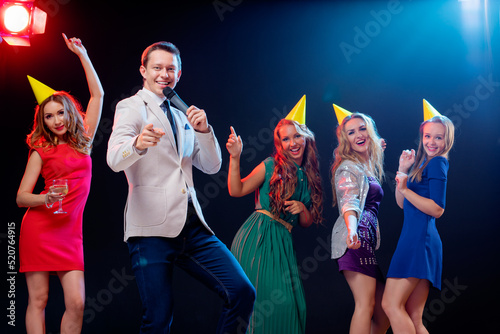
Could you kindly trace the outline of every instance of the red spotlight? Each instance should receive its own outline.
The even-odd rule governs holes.
[[[34,5],[34,1],[24,0],[18,0],[16,1],[0,1],[0,38],[3,38],[9,45],[26,46],[30,46],[30,37],[34,34],[43,34],[45,30],[47,15],[48,14]]]

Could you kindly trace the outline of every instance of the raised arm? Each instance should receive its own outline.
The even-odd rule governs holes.
[[[68,48],[78,56],[84,69],[90,93],[90,97],[86,112],[85,121],[88,135],[90,136],[93,141],[95,133],[101,117],[103,104],[104,92],[103,88],[96,72],[92,64],[85,48],[81,42],[81,40],[77,38],[72,38],[68,39],[64,33],[62,35]]]
[[[407,174],[412,165],[414,164],[415,160],[415,152],[412,148],[411,152],[410,150],[404,150],[400,156],[399,163],[398,172],[402,173]],[[399,187],[396,187],[395,194],[396,201],[398,205],[402,210],[403,208],[404,202],[404,198],[403,194],[399,191]]]
[[[230,155],[230,159],[228,175],[228,188],[230,196],[235,197],[240,197],[249,194],[259,187],[263,182],[265,178],[265,168],[264,163],[260,163],[245,179],[241,179],[240,170],[240,158],[243,146],[242,141],[240,136],[237,136],[233,127],[231,127],[231,132],[226,147]]]

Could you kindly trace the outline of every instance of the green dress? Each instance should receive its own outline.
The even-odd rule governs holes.
[[[252,316],[249,323],[248,333],[283,334],[304,333],[306,320],[306,306],[304,292],[300,277],[291,233],[279,222],[262,213],[255,211],[245,222],[236,234],[232,244],[231,251],[239,262],[256,289],[257,295]],[[265,167],[265,179],[258,191],[258,197],[256,197],[256,208],[271,211],[269,193],[269,182],[274,170],[274,158],[268,158],[264,161]],[[294,195],[289,199],[299,201],[309,207],[311,201],[306,174],[297,164],[297,184]],[[288,212],[280,214],[280,218],[295,227],[298,223],[299,215],[293,215]]]

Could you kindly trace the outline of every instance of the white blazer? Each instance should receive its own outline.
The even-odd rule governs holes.
[[[108,143],[107,163],[114,172],[124,171],[128,180],[129,190],[124,216],[124,241],[130,237],[143,236],[177,237],[185,224],[189,195],[201,221],[209,231],[213,233],[205,221],[195,191],[192,174],[192,165],[207,174],[214,174],[219,171],[222,163],[221,150],[211,126],[209,133],[199,133],[193,129],[185,114],[175,108],[171,107],[177,130],[178,151],[175,145],[172,129],[166,116],[155,100],[143,89],[133,96],[119,102],[116,107],[113,130]],[[150,123],[166,132],[157,146],[139,152],[134,145],[143,128]]]

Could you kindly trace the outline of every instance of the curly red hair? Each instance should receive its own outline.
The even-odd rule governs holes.
[[[306,125],[302,125],[292,120],[282,119],[277,125],[274,131],[274,151],[273,156],[275,163],[273,174],[270,180],[270,200],[271,210],[274,215],[279,216],[279,212],[284,212],[284,202],[290,198],[294,193],[297,182],[297,167],[287,152],[283,152],[279,130],[284,126],[289,125],[295,126],[297,133],[301,134],[306,140],[306,145],[301,167],[305,171],[308,181],[311,199],[312,203],[310,209],[314,222],[319,223],[323,220],[322,215],[322,209],[323,199],[318,157],[314,134],[308,129]]]

